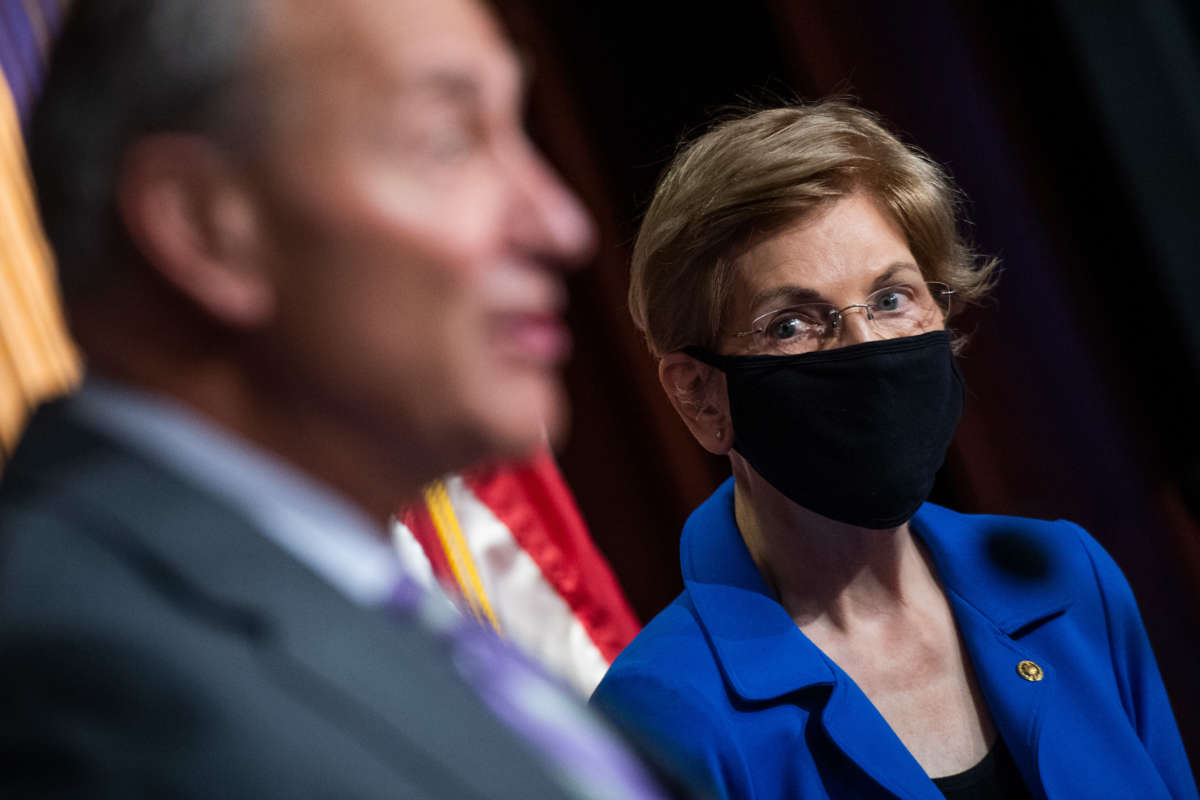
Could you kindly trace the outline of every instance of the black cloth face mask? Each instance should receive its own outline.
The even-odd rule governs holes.
[[[725,356],[692,346],[683,351],[725,373],[736,449],[765,480],[795,503],[833,520],[871,529],[893,528],[909,520],[929,495],[962,413],[964,390],[947,331],[937,331],[920,335],[871,342],[791,356]]]

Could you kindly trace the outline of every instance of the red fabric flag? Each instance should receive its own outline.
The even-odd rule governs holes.
[[[426,563],[419,564],[472,611],[584,693],[590,693],[609,664],[639,630],[639,625],[608,565],[591,538],[571,494],[548,450],[526,462],[492,466],[451,477],[426,492],[425,502],[400,512],[397,528],[398,545],[411,565],[416,543]]]

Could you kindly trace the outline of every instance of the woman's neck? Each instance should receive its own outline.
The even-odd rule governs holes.
[[[741,534],[759,571],[799,627],[818,626],[845,633],[857,625],[893,616],[907,606],[920,605],[930,592],[941,593],[930,566],[907,523],[892,529],[879,530],[867,529],[830,520],[793,503],[764,480],[743,460],[733,453],[735,481],[735,516]]]

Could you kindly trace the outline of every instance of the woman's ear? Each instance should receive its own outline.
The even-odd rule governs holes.
[[[142,138],[126,152],[118,182],[117,197],[119,211],[134,242],[152,268],[211,316],[233,327],[255,327],[273,314],[274,288],[258,255],[257,224],[253,203],[221,151],[203,138],[184,134],[161,134]]]
[[[700,445],[713,454],[726,455],[732,448],[734,436],[730,419],[725,377],[722,372],[682,352],[673,352],[661,357],[658,370],[660,382],[671,403]]]

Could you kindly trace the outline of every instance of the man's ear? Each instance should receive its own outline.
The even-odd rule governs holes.
[[[717,455],[726,455],[732,449],[733,437],[724,373],[682,352],[672,352],[662,357],[659,363],[659,380],[671,403],[698,442],[708,451]]]
[[[224,152],[202,136],[186,134],[156,134],[139,139],[125,154],[117,184],[117,205],[124,225],[149,266],[215,319],[234,327],[253,327],[267,320],[274,311],[275,291],[260,254],[258,222],[251,197]]]

